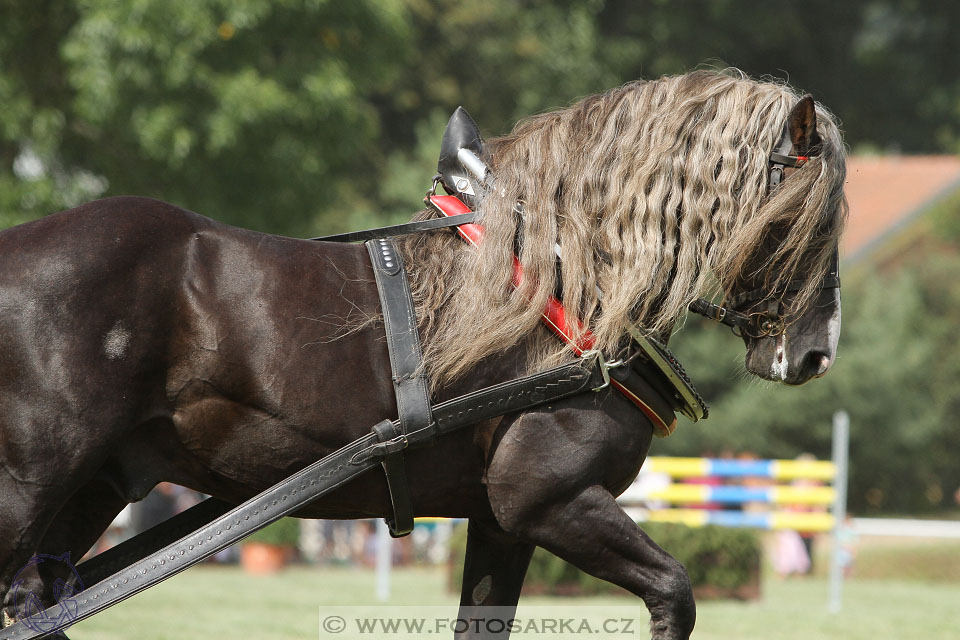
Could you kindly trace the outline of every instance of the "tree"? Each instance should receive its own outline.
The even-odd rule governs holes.
[[[706,62],[719,66],[733,65],[756,77],[769,76],[782,79],[813,95],[840,116],[851,147],[910,152],[948,152],[960,149],[960,58],[955,53],[956,25],[960,23],[960,6],[931,0],[859,0],[854,2],[772,3],[748,4],[734,0],[719,0],[676,3],[659,1],[607,0],[598,16],[607,59],[623,77],[651,76],[688,70]]]
[[[50,211],[46,207],[71,205],[100,191],[157,196],[238,224],[286,231],[304,230],[318,215],[336,228],[336,215],[351,199],[352,181],[375,183],[376,141],[381,127],[374,99],[396,72],[394,61],[410,44],[406,10],[401,2],[362,0],[346,3],[299,0],[139,0],[121,3],[98,0],[47,0],[42,14],[34,4],[10,2],[12,15],[0,40],[0,57],[13,62],[0,72],[0,93],[15,110],[4,115],[4,184],[22,184],[32,199],[8,190],[4,204],[23,218]],[[31,159],[33,175],[16,168]],[[39,52],[35,46],[38,36],[44,47]]]
[[[686,71],[704,64],[737,66],[752,74],[786,78],[830,106],[844,120],[851,145],[924,151],[956,149],[960,133],[960,59],[953,54],[952,31],[959,9],[929,0],[750,6],[734,1],[671,3],[658,0],[563,0],[559,2],[495,0],[359,0],[348,2],[321,0],[0,0],[0,225],[18,222],[104,194],[130,193],[160,197],[231,223],[291,234],[334,231],[409,217],[434,171],[437,140],[447,115],[460,103],[468,108],[488,135],[506,132],[517,119],[636,78]]]

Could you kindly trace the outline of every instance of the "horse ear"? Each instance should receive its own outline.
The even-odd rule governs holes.
[[[820,139],[816,129],[816,116],[815,103],[811,94],[804,95],[791,112],[788,119],[789,134],[794,147],[794,152],[798,155],[810,155],[810,151],[820,144]]]

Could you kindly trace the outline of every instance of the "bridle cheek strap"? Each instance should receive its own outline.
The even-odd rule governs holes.
[[[736,332],[754,338],[778,335],[784,332],[785,324],[781,314],[763,312],[746,314],[738,310],[744,307],[770,297],[772,292],[759,288],[735,296],[728,305],[718,305],[700,297],[687,307],[690,311],[730,327]],[[768,157],[769,166],[768,191],[774,190],[783,180],[785,167],[801,167],[810,160],[810,156],[800,155],[789,155],[793,147],[788,125],[785,124],[779,141]],[[838,250],[835,250],[830,270],[818,289],[832,289],[840,287]],[[808,283],[803,279],[794,279],[775,293],[780,296],[802,290]]]
[[[774,190],[783,180],[785,167],[791,167],[795,168],[803,166],[809,159],[809,156],[796,156],[790,155],[793,146],[789,131],[789,127],[785,123],[780,139],[774,149],[767,158],[770,165],[768,185],[768,192]]]

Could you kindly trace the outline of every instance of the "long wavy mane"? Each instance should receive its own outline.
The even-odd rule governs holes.
[[[486,231],[483,245],[476,251],[448,232],[404,239],[403,246],[425,335],[425,360],[435,387],[459,377],[482,359],[524,341],[538,329],[540,312],[559,284],[554,244],[560,244],[563,257],[559,275],[565,307],[590,325],[598,348],[614,355],[629,326],[639,324],[645,332],[668,336],[696,296],[729,293],[768,240],[772,228],[789,229],[763,266],[769,290],[803,275],[810,284],[797,298],[797,307],[809,302],[826,270],[845,218],[845,153],[838,127],[828,110],[816,106],[822,150],[772,193],[768,193],[768,158],[799,95],[784,84],[754,81],[737,72],[698,71],[686,75],[632,83],[582,100],[566,109],[534,116],[518,124],[510,134],[488,143],[498,189],[476,207]],[[528,369],[537,369],[571,354],[559,340],[540,340],[529,356]],[[520,238],[520,258],[526,278],[519,290],[510,286],[515,238]],[[513,210],[515,201],[523,201],[526,216],[520,221]]]

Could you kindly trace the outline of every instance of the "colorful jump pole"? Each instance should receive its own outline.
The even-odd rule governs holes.
[[[833,486],[804,486],[776,484],[777,481],[810,480],[831,483],[835,481],[836,469],[833,462],[812,460],[751,460],[696,458],[650,457],[641,472],[669,476],[671,480],[694,478],[767,478],[773,483],[767,486],[719,485],[676,483],[653,487],[631,487],[620,498],[621,503],[661,502],[680,507],[646,509],[641,514],[645,520],[680,523],[695,527],[709,525],[766,529],[790,529],[803,532],[828,532],[834,529],[834,515],[826,510],[836,501],[836,492]],[[687,505],[742,505],[759,503],[770,506],[767,511],[732,511],[717,509],[691,508]],[[797,511],[796,506],[822,506],[824,511]]]

